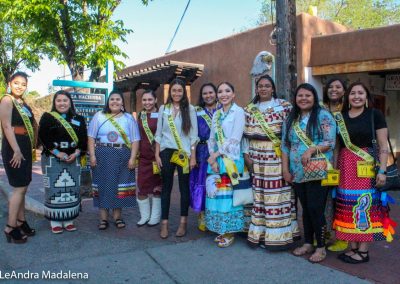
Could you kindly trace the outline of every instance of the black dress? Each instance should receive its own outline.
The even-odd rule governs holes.
[[[33,148],[28,134],[22,135],[15,134],[16,140],[18,144],[23,156],[25,159],[21,161],[21,164],[19,168],[15,168],[11,167],[10,161],[13,159],[14,152],[5,136],[3,130],[2,145],[2,150],[1,148],[3,162],[6,174],[8,178],[10,185],[14,187],[25,187],[29,185],[32,179],[32,150]],[[11,127],[20,126],[25,127],[23,120],[21,116],[15,106],[13,104],[11,123]],[[22,107],[27,114],[33,126],[34,117],[32,112],[29,106],[24,103]]]

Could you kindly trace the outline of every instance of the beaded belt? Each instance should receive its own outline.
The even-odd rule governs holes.
[[[197,143],[200,144],[207,144],[207,140],[201,140]]]
[[[123,143],[96,143],[96,146],[110,147],[117,148],[128,147]]]

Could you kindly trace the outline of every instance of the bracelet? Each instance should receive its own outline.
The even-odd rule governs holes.
[[[52,154],[56,156],[61,152],[57,149],[54,149],[52,153]]]
[[[80,152],[74,152],[75,156],[78,157],[80,156]]]
[[[378,172],[378,174],[381,174],[386,175],[387,173],[388,172],[382,169],[379,169]]]

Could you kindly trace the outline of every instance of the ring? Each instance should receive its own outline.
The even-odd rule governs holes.
[[[65,160],[69,157],[67,155],[64,155],[63,159]]]

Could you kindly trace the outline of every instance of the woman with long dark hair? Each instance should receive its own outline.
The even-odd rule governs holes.
[[[201,86],[200,90],[199,103],[196,109],[198,128],[198,136],[200,140],[197,145],[196,150],[196,156],[197,166],[193,168],[190,174],[191,207],[195,212],[199,213],[198,220],[198,226],[199,230],[204,231],[206,230],[204,219],[205,199],[206,192],[205,185],[206,187],[207,167],[208,165],[207,160],[209,156],[209,150],[208,152],[207,142],[210,136],[210,130],[212,122],[212,118],[217,108],[217,91],[215,85],[211,83],[206,83]]]
[[[303,225],[305,242],[303,246],[296,248],[293,252],[294,255],[299,256],[312,253],[308,260],[312,262],[319,262],[324,260],[326,256],[325,243],[326,222],[324,213],[328,191],[328,188],[321,185],[321,180],[309,180],[305,179],[305,170],[312,161],[313,157],[318,156],[322,153],[326,158],[327,162],[332,163],[333,159],[333,150],[335,146],[336,136],[336,124],[331,114],[319,105],[316,89],[311,85],[307,83],[303,83],[298,86],[296,90],[292,109],[282,131],[282,169],[283,177],[287,183],[292,183],[303,209]],[[314,253],[313,242],[315,236],[317,243],[317,247]]]
[[[29,185],[32,179],[32,162],[35,158],[35,152],[31,151],[36,147],[35,130],[35,122],[33,114],[30,108],[22,98],[27,89],[28,77],[26,73],[22,72],[17,72],[11,76],[8,84],[7,95],[0,97],[0,118],[3,136],[2,139],[2,149],[1,149],[4,168],[10,184],[13,188],[13,192],[9,200],[8,222],[4,231],[7,241],[19,244],[27,242],[27,236],[33,236],[36,232],[27,223],[25,217],[25,196]]]
[[[83,117],[76,114],[73,102],[70,94],[67,91],[61,90],[54,95],[52,105],[51,112],[45,112],[42,116],[39,125],[39,139],[43,147],[41,162],[44,181],[45,193],[45,216],[50,222],[52,232],[56,234],[62,233],[64,228],[67,231],[76,231],[73,221],[79,214],[80,206],[80,180],[81,170],[80,157],[85,154],[87,147],[87,132],[86,123]],[[59,196],[63,196],[62,200]]]
[[[208,148],[210,152],[207,183],[206,210],[205,215],[206,225],[209,230],[218,234],[214,240],[217,244],[217,246],[222,248],[230,246],[234,241],[234,233],[241,232],[245,229],[244,214],[243,205],[233,206],[233,185],[238,184],[239,176],[244,174],[244,162],[241,145],[245,122],[244,110],[234,103],[235,94],[233,85],[228,82],[223,82],[217,86],[217,95],[221,108],[217,111],[213,117]]]
[[[164,239],[168,238],[169,232],[168,223],[171,193],[173,185],[173,178],[175,169],[177,168],[180,194],[181,213],[180,224],[176,234],[177,237],[182,237],[186,235],[188,210],[190,202],[189,181],[189,170],[196,166],[196,144],[198,140],[197,133],[197,121],[195,108],[189,104],[185,82],[179,79],[174,79],[169,85],[168,98],[166,104],[160,107],[156,134],[155,138],[156,144],[155,156],[157,163],[161,170],[161,174],[163,182],[161,197],[162,218],[160,237]]]
[[[346,90],[346,86],[345,81],[336,77],[334,77],[329,79],[325,85],[323,92],[323,104],[326,109],[332,113],[339,112],[341,111],[343,106],[344,96]],[[332,197],[332,188],[328,192],[327,203],[325,213],[327,224],[327,231],[326,240],[329,241],[332,237],[334,240],[334,232],[332,228],[333,223],[334,207],[335,206],[334,201]],[[348,243],[345,241],[335,239],[333,243],[327,247],[328,250],[333,251],[343,251],[348,247]],[[338,152],[338,147],[335,148],[334,167],[336,168]]]
[[[138,116],[139,131],[142,138],[139,143],[139,159],[138,172],[138,191],[137,200],[141,217],[137,224],[139,227],[144,225],[153,226],[157,225],[160,221],[161,213],[161,200],[160,196],[162,187],[161,174],[155,158],[155,141],[154,137],[156,132],[158,117],[157,96],[153,90],[145,90],[142,96],[142,103],[143,109]],[[152,195],[151,202],[149,200]]]
[[[100,222],[98,228],[100,230],[104,230],[108,228],[108,211],[112,208],[112,214],[116,227],[119,229],[125,228],[126,225],[122,217],[122,208],[131,207],[135,205],[136,184],[135,177],[136,158],[138,151],[140,137],[138,127],[136,122],[132,115],[126,112],[123,94],[117,91],[112,91],[107,100],[104,110],[96,113],[90,123],[88,131],[88,147],[90,158],[90,164],[92,171],[92,185],[94,206],[100,208]]]
[[[256,95],[252,101],[245,109],[246,121],[244,133],[249,145],[244,156],[247,167],[253,171],[253,189],[254,201],[248,237],[249,244],[262,246],[269,250],[281,250],[289,248],[295,239],[300,237],[296,218],[295,197],[292,187],[282,178],[281,153],[280,149],[282,125],[288,116],[292,107],[290,103],[285,100],[277,98],[274,80],[268,75],[264,75],[256,80]]]
[[[336,207],[334,225],[337,239],[350,242],[351,250],[338,256],[343,262],[354,264],[369,262],[368,248],[371,242],[383,240],[391,240],[391,222],[388,212],[388,208],[383,203],[382,196],[378,189],[386,183],[386,168],[388,156],[387,138],[388,134],[385,118],[379,110],[372,108],[372,97],[367,87],[362,82],[357,82],[350,85],[345,95],[342,115],[335,116],[339,126],[340,134],[340,144],[341,148],[338,160],[338,164],[341,176],[336,195]],[[376,139],[377,146],[375,150],[372,141]],[[374,169],[374,164],[379,166]]]

